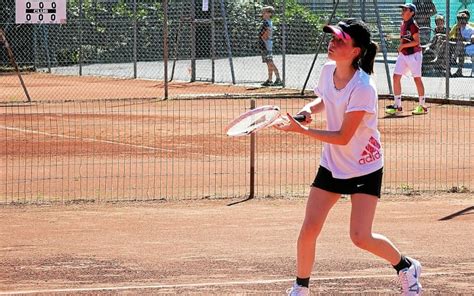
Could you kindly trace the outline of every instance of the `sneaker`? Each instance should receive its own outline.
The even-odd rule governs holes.
[[[267,80],[260,85],[264,86],[272,86],[273,84],[271,80]]]
[[[385,113],[390,114],[388,115],[393,115],[402,113],[403,110],[402,107],[399,107],[395,105],[387,105],[385,109]]]
[[[422,290],[422,286],[419,280],[421,273],[421,266],[420,262],[412,258],[406,257],[412,264],[409,268],[405,268],[400,271],[398,276],[402,286],[402,295],[407,296],[416,296],[421,295]]]
[[[282,79],[276,79],[275,82],[274,81],[272,85],[275,86],[283,86],[283,84],[281,80]]]
[[[290,288],[286,291],[288,296],[308,296],[310,295],[309,290],[309,288],[301,286],[300,286],[295,282],[291,288]]]
[[[421,105],[418,105],[412,112],[413,115],[421,115],[426,114],[428,113],[428,109],[425,107]]]
[[[452,77],[463,77],[462,70],[457,70],[455,73],[450,75]]]

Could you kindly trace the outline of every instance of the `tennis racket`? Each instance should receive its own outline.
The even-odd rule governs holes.
[[[280,108],[277,106],[267,105],[250,110],[242,114],[228,125],[225,130],[228,136],[243,136],[248,135],[261,129],[274,125],[283,123],[288,122],[288,118],[286,116],[282,116],[280,112]],[[305,121],[305,115],[297,115],[293,117],[296,121],[301,122]]]

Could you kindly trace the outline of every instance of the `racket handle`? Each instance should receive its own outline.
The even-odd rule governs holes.
[[[296,121],[300,122],[304,122],[306,120],[306,116],[304,115],[296,115],[293,117]]]

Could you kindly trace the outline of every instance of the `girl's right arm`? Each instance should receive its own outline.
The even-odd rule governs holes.
[[[306,121],[302,122],[304,125],[309,124],[312,122],[311,114],[316,114],[322,112],[324,109],[324,103],[321,98],[318,98],[313,101],[305,105],[297,114],[298,115],[304,115],[306,119],[304,120]]]
[[[324,111],[324,103],[322,99],[320,98],[316,98],[316,99],[304,106],[302,110],[305,110],[313,114],[319,113],[323,111]]]

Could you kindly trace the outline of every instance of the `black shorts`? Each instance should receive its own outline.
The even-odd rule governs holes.
[[[265,49],[266,50],[262,50],[261,53],[262,59],[262,63],[267,63],[274,60],[273,59],[272,51],[269,51]]]
[[[340,179],[334,178],[329,170],[321,166],[320,166],[315,179],[311,186],[319,188],[330,192],[344,194],[349,194],[362,193],[372,195],[380,198],[381,194],[382,179],[383,173],[383,168],[369,174],[357,177],[346,179]]]

